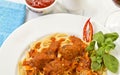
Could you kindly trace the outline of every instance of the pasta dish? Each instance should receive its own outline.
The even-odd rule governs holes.
[[[103,75],[103,70],[97,71],[93,71],[90,66],[91,66],[91,61],[88,52],[84,49],[87,47],[87,43],[83,41],[78,37],[73,35],[70,35],[62,33],[54,33],[56,34],[49,35],[46,37],[36,41],[32,44],[26,54],[22,60],[20,60],[19,65],[19,75]]]

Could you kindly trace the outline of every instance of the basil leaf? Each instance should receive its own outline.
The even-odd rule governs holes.
[[[102,57],[97,57],[97,61],[100,65],[102,62]]]
[[[104,41],[104,36],[102,32],[100,30],[99,32],[94,34],[93,36],[93,40],[97,41],[99,48],[101,45]]]
[[[110,38],[106,38],[105,40],[105,44],[108,44],[113,42],[114,41]]]
[[[114,49],[116,45],[114,43],[110,43],[106,45],[105,47],[105,51],[107,54],[110,50]]]
[[[98,56],[99,55],[102,56],[105,52],[105,51],[104,47],[101,47],[99,48],[98,49],[96,52]]]
[[[96,56],[92,56],[90,57],[92,62],[97,61],[97,60]]]
[[[91,69],[95,71],[96,71],[101,69],[101,64],[100,64],[97,62],[92,62],[91,65]]]
[[[115,41],[119,36],[118,33],[114,32],[112,33],[107,33],[103,36],[106,38],[111,38],[113,40],[111,41]]]
[[[87,46],[86,50],[89,51],[94,50],[95,45],[95,41],[91,41],[93,42],[90,42],[89,46]]]
[[[112,72],[115,73],[118,71],[119,62],[118,61],[115,57],[109,54],[104,54],[103,57],[104,64],[107,68],[108,69]]]
[[[116,45],[115,45],[114,41],[119,37],[118,33],[114,32],[115,33],[111,33],[103,34],[100,30],[99,32],[94,34],[93,37],[93,41],[91,42],[90,43],[86,49],[88,52],[89,50],[89,53],[91,61],[91,69],[95,71],[101,70],[100,69],[104,66],[105,67],[112,72],[115,73],[118,71],[119,62],[118,61],[115,57],[109,54],[110,50],[114,49]],[[98,47],[96,47],[95,43],[96,45],[96,42]]]

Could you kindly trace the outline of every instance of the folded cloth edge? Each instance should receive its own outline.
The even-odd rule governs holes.
[[[21,8],[26,8],[26,5],[21,3],[19,3],[8,1],[0,1],[0,7],[2,7],[6,8],[4,7],[14,9],[25,10]]]
[[[18,21],[20,22],[17,22],[16,26],[13,27],[15,27],[12,31],[8,33],[5,31],[5,32],[0,30],[0,47],[1,47],[3,43],[6,39],[14,30],[25,22],[26,12],[26,5],[21,3],[17,3],[9,1],[0,1],[0,8],[10,9],[11,11],[13,10],[17,11],[22,12],[18,14],[21,14],[21,17],[18,17]],[[7,23],[1,25],[3,25],[3,26]],[[5,9],[0,9],[3,10]],[[14,17],[14,12],[13,15]],[[3,16],[2,14],[1,17]],[[4,12],[3,13],[4,15]],[[9,12],[8,13],[9,15]],[[5,12],[5,14],[6,14],[6,13]],[[12,15],[11,14],[11,16],[12,16]],[[5,19],[5,16],[4,17]],[[7,16],[7,18],[8,18],[8,17]],[[2,21],[2,20],[1,19],[1,21]],[[3,23],[4,23],[4,22],[3,21]],[[12,23],[11,22],[11,24],[12,24]],[[19,24],[19,25],[18,26],[18,24]],[[1,29],[1,28],[0,27],[0,29]],[[3,27],[3,29],[4,29],[4,28]],[[12,9],[12,10],[11,10],[11,9]]]

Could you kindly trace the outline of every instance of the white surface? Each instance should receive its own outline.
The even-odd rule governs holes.
[[[59,32],[70,33],[79,35],[79,37],[83,37],[82,36],[83,27],[85,23],[88,18],[81,16],[77,15],[65,14],[53,14],[55,15],[50,15],[37,18],[28,22],[24,24],[12,33],[3,44],[1,48],[0,57],[0,75],[17,75],[16,72],[17,68],[17,64],[20,57],[26,48],[29,47],[30,43],[38,39],[43,36],[47,35],[48,34]],[[101,26],[94,21],[92,21],[93,26],[94,28],[94,32],[100,31],[100,30],[104,32],[109,32],[109,30],[105,29],[107,28]],[[117,49],[114,53],[115,56],[119,57],[120,51],[119,53]],[[107,74],[110,75],[114,75],[112,74]]]
[[[106,27],[108,27],[112,29],[114,29],[114,26],[116,28],[120,28],[120,10],[116,11],[115,11],[112,13],[110,15],[106,21]]]
[[[120,10],[118,10],[113,12],[109,15],[109,16],[106,21],[106,27],[110,29],[110,30],[114,32],[118,32],[120,37]],[[120,38],[118,39],[119,41],[120,42]],[[119,44],[120,44],[120,43],[119,43]]]
[[[59,3],[61,3],[61,5],[69,10],[68,14],[69,13],[78,14],[83,16],[90,17],[97,21],[98,22],[102,25],[104,25],[106,19],[110,14],[112,12],[119,9],[112,1],[113,0],[58,0]],[[33,11],[29,11],[28,10],[27,15],[26,21],[33,19],[37,17],[41,16],[41,14],[32,12]],[[55,12],[53,13],[65,12],[63,9],[62,10],[58,4],[57,4],[55,9],[54,10]],[[24,3],[24,0],[9,0],[11,1],[20,3]]]

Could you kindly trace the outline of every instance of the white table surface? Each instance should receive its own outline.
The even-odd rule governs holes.
[[[102,25],[105,26],[112,31],[115,31],[119,33],[120,36],[120,32],[119,28],[120,30],[120,25],[118,24],[119,25],[115,28],[112,27],[114,27],[112,23],[111,25],[111,22],[107,24],[106,23],[107,18],[114,12],[116,11],[120,11],[120,8],[117,7],[112,1],[113,0],[58,0],[58,3],[61,5],[56,5],[56,7],[53,11],[55,12],[53,13],[66,13],[65,9],[67,8],[68,11],[69,9],[69,12],[67,12],[68,13],[70,13],[84,16],[89,17],[90,17],[97,22]],[[31,11],[27,9],[27,11],[26,22],[30,20],[38,17],[42,16],[44,16],[39,13],[36,13]],[[25,0],[9,0],[11,1],[19,3],[24,3]],[[62,7],[64,7],[66,8],[64,9],[65,8],[60,8]],[[119,40],[120,42],[120,37]],[[110,28],[111,27],[113,28]]]
[[[113,12],[117,10],[118,10],[120,9],[116,6],[115,5],[112,1],[113,0],[59,0],[57,1],[71,10],[76,8],[79,10],[76,10],[72,11],[73,14],[77,14],[85,16],[90,17],[96,21],[100,23],[102,24],[100,25],[105,25],[105,22],[108,16]],[[29,10],[28,9],[27,14],[26,21],[33,19],[37,17],[38,17],[42,16],[38,13],[35,13]],[[24,0],[9,0],[11,1],[19,3],[24,3]],[[63,12],[65,11],[60,10],[56,8],[55,11],[56,9],[59,11],[57,12],[55,13]],[[76,1],[76,5],[75,2],[70,3],[70,1]]]

